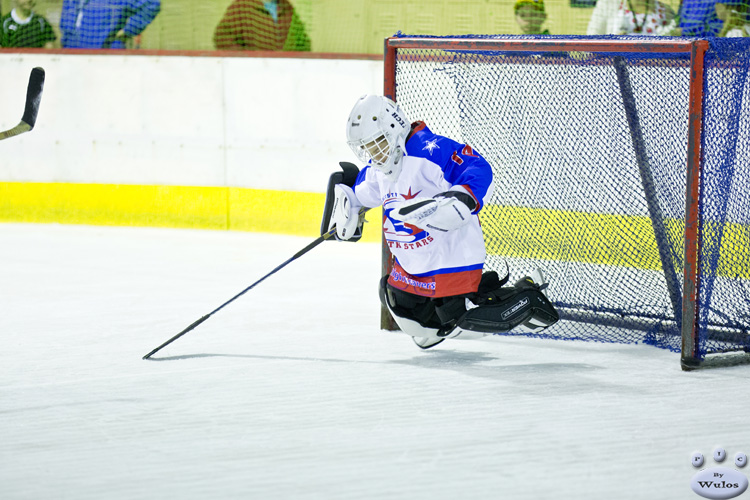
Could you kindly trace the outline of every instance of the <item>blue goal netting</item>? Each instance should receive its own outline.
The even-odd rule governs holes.
[[[466,142],[488,159],[494,169],[495,193],[481,215],[488,253],[487,268],[504,271],[507,263],[513,277],[521,277],[539,266],[549,278],[549,295],[561,314],[562,321],[541,333],[542,337],[625,343],[641,342],[676,351],[684,350],[683,310],[693,288],[685,289],[685,266],[698,268],[696,308],[695,359],[710,353],[750,348],[750,135],[748,71],[750,64],[749,39],[708,39],[701,69],[704,82],[697,89],[693,72],[698,56],[685,39],[626,37],[415,37],[400,35],[391,40],[402,45],[395,50],[395,97],[411,120],[424,120],[433,131]],[[686,203],[692,177],[700,181],[697,217]],[[686,226],[698,225],[697,254],[686,248]],[[702,115],[696,115],[695,96],[702,104]],[[697,153],[694,169],[689,171],[690,158]]]

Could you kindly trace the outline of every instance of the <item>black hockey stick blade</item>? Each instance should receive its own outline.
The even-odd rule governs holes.
[[[24,112],[21,122],[15,127],[6,131],[0,133],[0,140],[27,132],[33,129],[36,122],[44,85],[45,77],[45,73],[44,69],[40,67],[32,68],[28,84]]]

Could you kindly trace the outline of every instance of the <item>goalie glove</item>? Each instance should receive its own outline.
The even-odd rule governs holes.
[[[337,239],[357,241],[361,238],[364,219],[360,214],[361,205],[352,188],[344,184],[336,184],[334,188],[334,202],[329,225],[329,231],[335,226]]]
[[[455,230],[465,225],[471,220],[472,210],[476,207],[476,203],[472,197],[465,193],[458,191],[448,191],[437,195],[433,198],[416,198],[402,204],[395,210],[396,218],[404,222],[423,228],[429,228],[444,232]]]

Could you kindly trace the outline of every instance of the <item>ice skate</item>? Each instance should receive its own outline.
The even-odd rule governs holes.
[[[521,287],[521,288],[535,285],[544,295],[544,296],[548,298],[546,290],[548,286],[548,283],[545,278],[540,268],[536,268],[529,275],[522,278],[515,283],[515,287]]]

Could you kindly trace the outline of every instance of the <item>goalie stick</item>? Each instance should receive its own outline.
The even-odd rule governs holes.
[[[41,100],[45,77],[45,71],[40,66],[32,69],[29,79],[27,90],[24,113],[20,123],[14,127],[6,131],[0,132],[0,140],[1,140],[27,132],[34,128]]]
[[[202,317],[194,322],[179,333],[151,351],[142,358],[146,360],[164,347],[168,345],[195,328],[217,312],[278,271],[317,246],[324,241],[333,237],[336,233],[336,228],[334,224],[328,231],[317,238],[267,274],[220,306],[213,311]],[[362,207],[359,212],[359,216],[361,219],[370,208]]]

